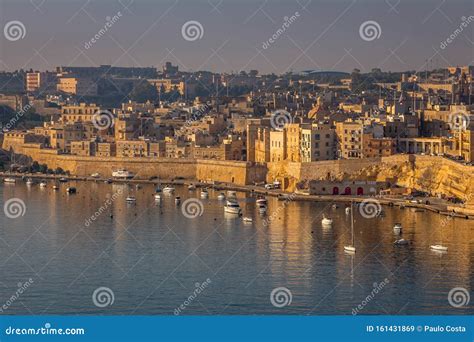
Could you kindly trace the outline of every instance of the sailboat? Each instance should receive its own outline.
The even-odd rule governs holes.
[[[447,252],[448,248],[448,247],[442,245],[442,240],[440,244],[432,245],[430,247],[431,250],[439,252]],[[441,233],[442,235],[442,232]]]
[[[344,246],[344,250],[347,252],[351,253],[355,253],[356,250],[354,240],[354,223],[352,205],[352,201],[351,204],[351,211],[350,209],[351,217],[351,245]]]

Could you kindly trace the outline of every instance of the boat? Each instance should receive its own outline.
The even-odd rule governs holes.
[[[143,187],[141,185],[137,184],[135,187],[136,190],[139,190]]]
[[[333,221],[331,218],[326,218],[328,217],[323,216],[323,218],[321,222],[323,226],[324,225],[327,226],[332,225]]]
[[[170,186],[165,186],[167,187],[163,188],[163,190],[162,190],[164,194],[170,194],[174,193],[175,190],[176,189]]]
[[[68,182],[68,179],[63,177],[62,176],[59,180],[59,182],[65,183]]]
[[[229,190],[228,192],[227,190],[227,196],[230,197],[236,197],[236,191]]]
[[[94,173],[90,175],[92,176],[90,177],[95,178],[100,178],[100,174],[98,173]]]
[[[127,196],[126,198],[126,202],[131,203],[136,202],[136,198],[133,196]]]
[[[221,201],[226,199],[226,197],[224,193],[220,193],[217,197],[218,200],[222,200]]]
[[[46,181],[41,181],[39,185],[41,189],[42,188],[46,188],[47,186],[47,185]]]
[[[154,197],[156,201],[160,201],[161,199],[161,195],[159,194],[155,194]]]
[[[34,184],[34,183],[33,179],[29,178],[28,178],[26,182],[26,185],[30,186]]]
[[[408,245],[409,243],[409,241],[405,239],[401,238],[403,239],[397,239],[394,243],[394,245],[400,245],[398,246],[404,245]]]
[[[110,178],[106,180],[105,183],[109,184],[113,183],[113,180]]]
[[[56,191],[59,190],[59,186],[55,185],[51,188]]]
[[[354,225],[353,210],[350,210],[351,214],[351,245],[344,246],[344,250],[348,252],[354,253],[356,251],[355,244],[354,229]],[[351,208],[352,206],[352,201],[351,203]],[[332,219],[331,222],[332,224]]]
[[[192,184],[191,184],[189,186],[188,184],[188,189],[189,191],[196,190],[196,185]]]
[[[332,209],[338,209],[338,205],[337,204],[333,204],[332,207]]]
[[[241,210],[240,206],[238,202],[234,200],[228,200],[227,199],[226,204],[224,207],[224,211],[228,213],[235,214],[241,214]]]
[[[394,232],[398,234],[402,231],[402,225],[400,223],[396,223],[393,228]]]
[[[134,177],[135,175],[131,172],[124,169],[120,169],[116,171],[114,171],[112,172],[112,176],[113,178],[122,179],[130,179]]]
[[[257,206],[261,204],[266,205],[268,204],[268,202],[266,198],[262,196],[260,197],[258,197],[256,201]]]
[[[155,193],[161,193],[162,191],[161,187],[158,186],[155,190]]]
[[[68,187],[66,190],[67,193],[70,194],[75,194],[77,191],[75,187]]]
[[[259,212],[262,214],[266,213],[267,209],[267,205],[263,204],[259,204],[258,207]]]
[[[351,214],[351,210],[352,211],[350,207],[346,207],[345,210],[345,214],[347,215]]]
[[[178,205],[181,203],[181,198],[178,196],[176,196],[175,199],[175,204]]]
[[[441,245],[431,245],[430,248],[431,249],[435,251],[437,251],[446,252],[448,249],[448,247]]]
[[[253,222],[253,219],[250,217],[243,217],[243,221],[249,223]]]
[[[4,183],[9,183],[13,184],[16,183],[16,179],[12,177],[7,177],[3,179]]]
[[[203,189],[202,191],[201,189],[200,197],[203,198],[207,198],[209,197],[209,193],[208,193],[207,189]]]

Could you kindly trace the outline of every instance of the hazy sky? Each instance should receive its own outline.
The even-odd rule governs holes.
[[[305,0],[273,0],[261,1],[239,0],[92,0],[0,0],[0,70],[11,70],[19,68],[46,70],[61,65],[84,66],[106,64],[121,66],[160,66],[167,60],[185,70],[235,71],[257,69],[262,73],[272,72],[279,73],[312,69],[349,71],[356,68],[366,71],[375,67],[395,71],[411,69],[424,70],[427,58],[432,60],[430,67],[474,64],[474,16],[474,0],[371,0],[335,0],[331,1]],[[24,38],[15,40],[19,36],[5,35],[4,28],[10,21],[20,21],[25,27]],[[189,21],[196,21],[204,28],[197,37],[189,36],[183,37],[182,26]],[[86,49],[85,45],[99,32],[115,14],[117,19],[108,30]],[[360,32],[361,25],[369,20],[375,29],[375,36],[366,35],[362,38]],[[454,41],[441,48],[442,43],[464,23],[463,31],[455,36]],[[285,16],[290,22],[284,32],[276,33],[285,23]],[[267,42],[272,36],[276,37],[273,43]]]

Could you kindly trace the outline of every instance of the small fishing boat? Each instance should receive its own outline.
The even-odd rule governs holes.
[[[92,173],[90,177],[95,178],[100,178],[100,174],[98,173]]]
[[[338,209],[338,205],[337,204],[333,204],[332,207],[332,209]]]
[[[163,193],[166,194],[170,194],[174,193],[175,189],[176,188],[169,186],[165,186],[167,187],[163,188]]]
[[[226,197],[224,193],[220,193],[217,197],[218,200],[222,200],[221,201],[226,199]]]
[[[250,217],[243,217],[243,221],[249,223],[253,222],[253,219]]]
[[[136,202],[136,198],[133,196],[127,196],[126,198],[126,202],[128,203],[132,203]]]
[[[409,241],[405,239],[401,238],[403,239],[397,239],[394,243],[394,245],[400,246],[404,245],[408,245],[409,243]]]
[[[237,214],[241,215],[241,210],[240,206],[238,202],[234,200],[227,200],[225,207],[224,205],[224,210],[226,213]]]
[[[47,186],[47,182],[43,180],[42,180],[39,185],[41,189],[42,188],[46,188]]]
[[[209,194],[207,189],[202,189],[200,195],[200,197],[204,199],[209,197]]]
[[[267,205],[268,203],[267,199],[265,197],[261,196],[257,198],[256,202],[257,206],[263,204],[263,205]]]
[[[437,251],[446,252],[448,249],[448,247],[441,245],[431,245],[430,248],[431,249],[435,251]]]
[[[108,184],[114,183],[112,182],[114,181],[110,178],[105,181],[104,182]]]
[[[161,193],[162,191],[161,187],[159,186],[155,189],[155,193]]]
[[[62,176],[59,180],[59,182],[65,183],[68,182],[68,179],[63,177]]]
[[[51,188],[55,191],[59,190],[59,186],[55,185]]]
[[[70,194],[75,194],[77,191],[75,187],[68,187],[66,190],[67,193]]]
[[[29,178],[28,178],[26,182],[26,185],[30,186],[34,184],[34,183],[33,179]]]
[[[347,215],[351,214],[351,210],[352,211],[350,207],[346,207],[345,210],[345,214]]]
[[[12,177],[7,177],[3,179],[4,183],[8,183],[12,184],[16,183],[16,179]]]
[[[262,214],[266,213],[267,209],[267,206],[264,204],[259,204],[258,207],[259,212]]]
[[[178,196],[176,196],[175,199],[175,204],[178,205],[181,203],[181,198]]]
[[[323,226],[324,225],[327,226],[332,225],[333,221],[331,218],[326,218],[328,217],[323,216],[323,218],[321,222]]]
[[[236,197],[236,191],[229,190],[228,192],[227,190],[227,196],[230,197]]]
[[[402,225],[400,223],[396,223],[393,228],[393,229],[396,234],[400,234],[402,230]]]
[[[196,190],[196,185],[192,184],[191,184],[189,185],[188,186],[188,190],[191,191]]]
[[[161,199],[161,195],[160,194],[156,194],[155,193],[154,198],[156,201],[160,201]]]

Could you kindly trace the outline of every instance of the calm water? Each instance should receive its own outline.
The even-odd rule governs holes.
[[[283,202],[270,198],[267,216],[272,215],[276,218],[266,227],[255,205],[255,199],[243,193],[237,195],[245,215],[253,218],[253,223],[244,223],[241,219],[224,215],[222,203],[216,199],[218,192],[210,191],[209,200],[202,200],[205,212],[197,218],[185,218],[171,196],[156,204],[153,197],[154,187],[147,185],[137,191],[125,185],[110,185],[102,183],[70,183],[54,193],[49,184],[47,189],[40,189],[38,185],[29,188],[22,182],[15,185],[0,185],[0,205],[12,198],[21,198],[26,204],[26,215],[13,219],[0,215],[0,304],[8,303],[6,314],[171,314],[183,303],[182,314],[351,314],[354,308],[365,303],[360,314],[473,314],[473,297],[469,306],[454,308],[448,302],[448,292],[455,287],[462,287],[470,291],[473,285],[474,239],[473,222],[455,219],[441,229],[442,216],[384,207],[384,218],[365,219],[355,210],[355,229],[357,253],[352,255],[345,254],[342,247],[350,242],[350,220],[342,207],[335,210],[327,203],[293,202],[284,207]],[[113,304],[103,308],[96,307],[92,299],[94,291],[100,287],[110,288],[115,296]],[[281,308],[272,305],[270,298],[271,290],[285,286],[292,294],[291,304]],[[397,221],[404,225],[403,237],[412,241],[410,246],[396,247],[392,244],[395,238],[392,228]],[[84,224],[112,195],[113,207],[106,209],[91,225]],[[6,302],[29,277],[34,281],[12,304]],[[177,187],[176,194],[182,198],[199,197],[200,190],[190,192],[184,187]],[[429,245],[438,243],[448,246],[450,251],[442,255],[429,250]],[[364,301],[374,288],[374,283],[379,284],[387,278],[389,282],[368,302]],[[330,229],[321,227],[322,212],[330,216],[335,221]],[[202,285],[208,278],[211,282],[193,299],[186,301],[195,291],[197,283]],[[129,205],[124,200],[129,193],[137,197],[136,205]],[[74,184],[79,192],[74,195],[66,195],[65,188]]]

